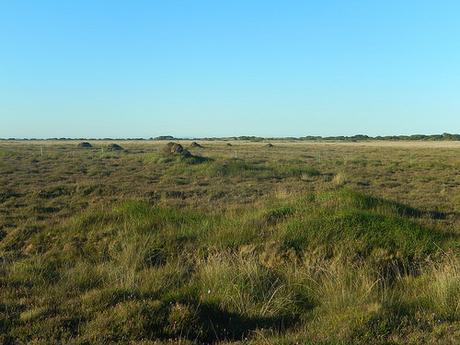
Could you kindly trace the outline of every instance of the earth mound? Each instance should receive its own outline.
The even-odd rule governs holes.
[[[191,157],[192,155],[191,153],[180,144],[174,142],[170,142],[165,146],[164,151],[165,154],[174,155],[179,155],[183,157]]]
[[[92,148],[93,146],[88,142],[80,142],[77,146],[80,148]]]
[[[113,143],[107,146],[107,149],[110,151],[119,151],[123,150],[123,147],[117,144]]]
[[[190,147],[195,148],[204,148],[202,145],[194,141],[194,142],[191,143]]]

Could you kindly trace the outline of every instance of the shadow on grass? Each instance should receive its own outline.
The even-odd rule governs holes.
[[[194,164],[199,164],[201,163],[213,161],[213,159],[212,158],[200,156],[193,155],[184,159],[189,163]]]
[[[280,334],[296,325],[299,320],[297,315],[279,315],[264,317],[249,317],[223,310],[219,306],[210,304],[200,305],[199,316],[200,322],[203,328],[204,333],[201,340],[205,343],[213,343],[224,340],[231,341],[243,340],[252,332],[260,328],[270,329]]]
[[[429,218],[433,219],[438,220],[446,219],[449,214],[447,213],[436,210],[422,210],[391,200],[387,200],[375,197],[354,192],[351,192],[355,199],[354,201],[358,204],[358,206],[364,209],[374,209],[383,206],[395,210],[398,215],[402,217],[419,218]],[[346,191],[349,193],[351,191]]]

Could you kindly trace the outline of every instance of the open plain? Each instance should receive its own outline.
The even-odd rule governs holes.
[[[460,142],[448,141],[397,142],[393,141],[324,142],[279,140],[267,142],[231,141],[177,141],[182,146],[165,149],[166,141],[116,141],[120,148],[108,147],[113,141],[93,141],[86,147],[77,141],[5,141],[0,141],[0,343],[9,344],[201,344],[205,343],[228,344],[454,344],[460,343]]]

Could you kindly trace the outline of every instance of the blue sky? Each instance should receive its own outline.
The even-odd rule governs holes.
[[[144,1],[50,0],[0,1],[0,137],[148,137],[160,135],[193,136],[259,135],[264,136],[345,135],[361,133],[372,135],[460,132],[460,1],[279,1],[262,0],[202,1]]]

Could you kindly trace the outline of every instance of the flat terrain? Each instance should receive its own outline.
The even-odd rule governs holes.
[[[200,141],[201,147],[191,147],[191,141],[178,141],[193,155],[165,152],[166,141],[117,141],[123,150],[110,150],[111,141],[90,141],[92,148],[78,147],[78,141],[0,141],[0,344],[110,344],[212,343],[289,344],[456,344],[460,342],[460,263],[458,258],[460,226],[460,142],[392,142],[388,141],[346,142],[271,141],[271,148],[267,142]]]

